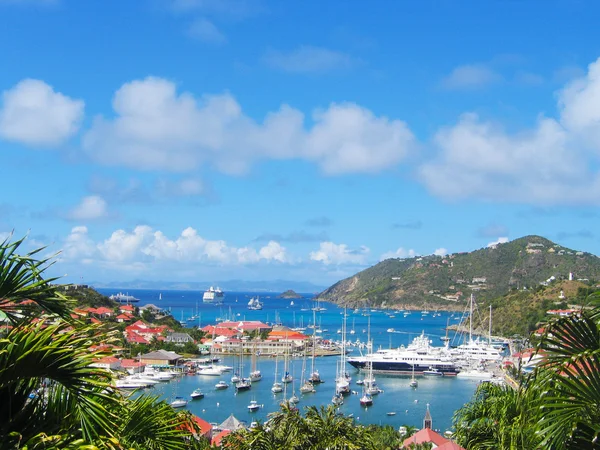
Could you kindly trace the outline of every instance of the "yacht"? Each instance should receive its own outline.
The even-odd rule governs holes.
[[[136,303],[140,301],[139,299],[133,296],[119,292],[118,294],[114,294],[108,297],[110,299],[119,303]]]
[[[373,403],[373,399],[371,395],[367,393],[366,393],[360,398],[360,402],[361,406],[371,406]]]
[[[215,389],[219,390],[223,390],[228,388],[230,386],[225,381],[221,380],[215,385]]]
[[[425,370],[423,371],[423,375],[434,376],[442,376],[444,375],[440,370],[436,368],[431,367],[427,370]]]
[[[405,375],[409,375],[413,373],[422,374],[427,370],[436,369],[445,376],[455,376],[459,371],[456,364],[445,348],[431,346],[431,340],[423,334],[413,339],[413,342],[406,347],[402,346],[394,349],[382,349],[364,356],[350,357],[347,362],[359,370],[369,370],[369,365],[372,365],[372,371],[378,373]]]
[[[182,397],[175,397],[175,398],[170,404],[171,407],[175,408],[179,408],[184,407],[186,406],[188,402]]]
[[[207,367],[205,368],[201,368],[201,369],[197,371],[197,375],[210,376],[221,376],[223,372],[223,370],[219,368],[211,367]]]
[[[194,400],[198,399],[202,399],[204,396],[204,394],[200,388],[196,389],[190,394],[190,397]]]
[[[220,302],[224,296],[224,292],[218,287],[216,289],[211,286],[206,290],[203,295],[203,302],[206,303],[214,303],[215,301]]]
[[[259,410],[260,409],[260,405],[258,404],[256,400],[251,400],[248,406],[247,407],[249,412],[255,412]]]

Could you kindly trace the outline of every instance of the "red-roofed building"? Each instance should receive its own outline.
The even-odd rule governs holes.
[[[287,342],[293,342],[296,344],[303,344],[309,337],[301,333],[295,331],[287,330],[272,330],[268,336],[268,340],[273,340]]]
[[[100,324],[102,323],[99,319],[92,317],[90,320],[91,323],[94,324]]]
[[[95,314],[101,317],[109,317],[113,316],[114,312],[112,309],[104,307],[98,307],[100,308],[96,308],[94,312]]]
[[[223,439],[224,438],[232,432],[231,430],[223,430],[213,437],[211,441],[211,445],[217,447],[221,446],[221,443]]]
[[[434,431],[429,428],[424,428],[419,431],[410,437],[404,440],[402,448],[406,448],[408,449],[414,444],[432,443],[432,448],[434,449],[439,447],[451,441],[442,436],[438,433]]]
[[[230,337],[237,336],[241,334],[241,332],[235,329],[230,328],[226,328],[219,325],[219,326],[208,325],[201,329],[206,332],[207,336],[221,336]]]
[[[82,309],[76,308],[72,311],[76,314],[83,317],[87,317],[89,315],[89,311],[86,309]]]
[[[126,327],[124,333],[128,340],[131,335],[135,334],[142,337],[147,341],[149,341],[153,338],[157,338],[161,337],[162,333],[166,331],[172,331],[168,327],[164,325],[153,327],[147,324],[140,320]]]
[[[227,321],[219,324],[218,327],[236,329],[241,331],[245,331],[249,332],[256,331],[262,332],[263,331],[268,331],[272,329],[272,327],[259,321],[241,321],[237,322],[233,321]]]
[[[128,322],[132,320],[132,318],[130,315],[126,314],[121,314],[116,317],[117,322],[121,322],[120,323],[124,322]]]
[[[106,358],[95,359],[91,366],[106,369],[110,369],[115,370],[121,368],[121,362],[118,358],[114,357],[104,357]]]
[[[122,313],[132,313],[135,311],[135,307],[131,305],[123,305],[119,307],[119,311]]]
[[[453,441],[449,441],[437,447],[437,450],[467,450],[465,449],[454,442]]]
[[[143,371],[145,370],[146,364],[142,362],[134,360],[135,359],[122,359],[121,362],[121,368],[125,369],[126,370],[131,374],[144,372]]]
[[[149,344],[149,341],[147,340],[142,336],[135,333],[129,333],[131,334],[126,334],[126,338],[127,342],[131,343],[142,344]]]
[[[580,311],[576,309],[560,309],[558,310],[549,310],[548,309],[547,314],[553,315],[564,316],[568,316],[572,314],[578,314]]]

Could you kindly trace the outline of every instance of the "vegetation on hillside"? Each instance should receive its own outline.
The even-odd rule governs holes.
[[[488,300],[500,297],[512,291],[531,290],[552,277],[558,280],[567,279],[571,272],[577,279],[600,280],[600,258],[588,253],[575,251],[559,245],[539,236],[527,236],[507,243],[466,253],[456,253],[444,256],[434,255],[402,259],[388,259],[353,276],[338,282],[318,295],[319,298],[354,307],[377,306],[417,309],[425,307],[452,310],[463,310],[471,293],[475,293],[478,299]]]

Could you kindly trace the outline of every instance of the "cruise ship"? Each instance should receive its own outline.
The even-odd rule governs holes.
[[[203,302],[206,303],[212,303],[216,301],[220,301],[223,297],[224,293],[218,286],[215,290],[211,285],[210,288],[204,292],[203,297]]]
[[[372,364],[372,370],[377,373],[406,375],[416,374],[421,375],[425,372],[435,370],[445,376],[456,376],[460,370],[447,352],[447,348],[431,347],[431,340],[422,333],[422,334],[414,339],[413,342],[406,347],[402,346],[395,349],[381,349],[376,352],[361,356],[348,358],[347,362],[359,370],[368,369],[369,364]]]
[[[119,292],[118,294],[114,294],[108,297],[110,299],[119,303],[136,303],[140,301],[139,299],[133,296]]]

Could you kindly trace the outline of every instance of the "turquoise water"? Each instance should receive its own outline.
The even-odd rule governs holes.
[[[352,414],[359,423],[389,424],[393,426],[410,425],[421,427],[427,403],[429,403],[435,429],[445,430],[450,428],[453,412],[470,399],[477,385],[477,380],[440,377],[420,377],[418,389],[409,388],[410,377],[376,375],[378,383],[384,392],[375,397],[373,406],[367,409],[360,406],[359,395],[348,395],[339,410],[346,414]],[[221,378],[230,384],[231,373],[225,373],[220,377],[189,375],[167,383],[162,383],[149,390],[168,400],[175,396],[188,397],[195,388],[201,388],[206,396],[202,399],[188,402],[187,409],[210,422],[222,422],[233,412],[236,417],[249,423],[254,420],[265,420],[268,413],[277,410],[285,394],[272,394],[270,389],[274,381],[275,358],[258,358],[258,369],[262,372],[263,380],[253,383],[251,390],[236,394],[234,387],[221,391],[214,390],[214,386]],[[129,290],[130,294],[140,298],[139,307],[149,302],[170,310],[176,319],[185,319],[199,312],[202,316],[199,322],[203,326],[214,322],[216,318],[230,313],[238,320],[276,321],[276,317],[287,326],[313,323],[313,311],[300,311],[313,305],[309,296],[302,300],[294,300],[294,306],[290,306],[290,301],[261,295],[265,308],[260,311],[249,311],[246,306],[249,298],[256,294],[245,292],[227,293],[222,306],[202,304],[202,292],[180,291],[162,291],[162,300],[158,300],[160,291],[144,290]],[[366,330],[369,317],[371,322],[371,334],[376,348],[406,344],[423,331],[432,339],[434,345],[441,345],[439,338],[444,335],[447,319],[456,324],[456,318],[444,313],[439,317],[423,316],[417,311],[406,317],[399,313],[392,319],[381,311],[371,312],[367,316],[348,312],[347,330],[355,329],[355,334],[348,335],[348,339],[366,341]],[[316,358],[316,366],[326,383],[316,386],[317,393],[301,394],[299,390],[303,359],[295,359],[291,362],[296,392],[301,400],[298,407],[313,405],[329,405],[334,391],[334,382],[337,357]],[[335,332],[342,327],[343,310],[332,304],[323,302],[321,306],[328,310],[316,314],[316,322],[325,330],[321,337],[339,340],[341,336]],[[360,393],[361,387],[354,383],[363,376],[348,364],[347,369],[352,377],[352,389]],[[252,399],[264,406],[256,413],[248,413],[247,406]],[[236,367],[234,357],[224,357],[220,364]],[[250,358],[245,359],[244,374],[250,374]],[[114,294],[117,290],[100,289],[103,294]],[[279,361],[279,379],[284,365]],[[287,397],[291,396],[292,387],[289,383]],[[307,361],[307,373],[310,373],[310,357]],[[396,416],[387,416],[386,412],[396,412]],[[352,354],[359,353],[358,348],[354,348]],[[386,332],[391,327],[397,332]]]

